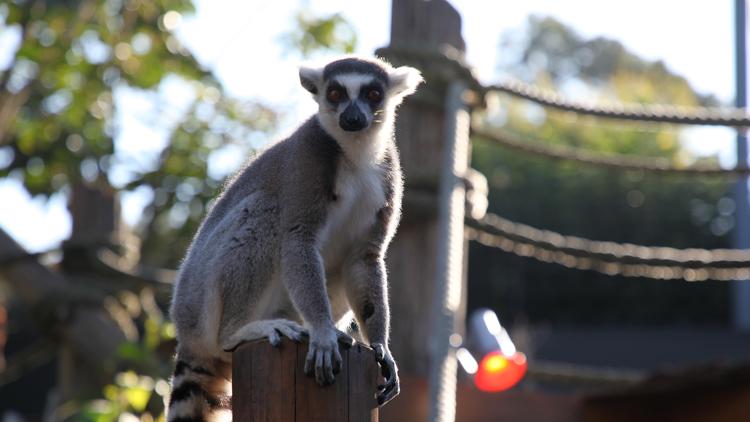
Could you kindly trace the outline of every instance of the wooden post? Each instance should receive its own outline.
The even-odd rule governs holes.
[[[425,378],[430,367],[430,341],[438,263],[439,238],[438,199],[444,162],[446,133],[446,97],[451,83],[460,80],[470,89],[478,87],[478,83],[463,62],[464,42],[461,36],[461,18],[457,11],[445,0],[394,0],[392,4],[391,41],[389,47],[378,49],[377,54],[387,59],[395,66],[406,65],[414,66],[422,71],[425,81],[414,96],[408,97],[400,108],[396,122],[396,137],[405,176],[405,190],[402,222],[387,255],[392,317],[391,349],[404,377]],[[458,320],[455,328],[460,331],[465,310],[465,298],[461,297],[456,314]],[[468,156],[462,156],[458,160],[468,161]]]
[[[466,194],[464,180],[467,174],[469,151],[469,132],[470,116],[464,100],[466,88],[465,83],[459,80],[450,84],[444,119],[445,123],[444,158],[439,197],[439,230],[437,257],[437,277],[435,281],[435,295],[433,299],[433,307],[430,350],[432,367],[429,376],[431,410],[429,416],[429,421],[444,422],[455,421],[457,367],[458,363],[454,352],[456,345],[452,345],[451,337],[461,329],[465,314],[464,286],[465,278],[464,261],[466,245],[463,228],[464,224]]]
[[[15,293],[24,305],[36,312],[47,310],[50,314],[38,313],[39,321],[43,323],[53,323],[61,316],[67,315],[66,323],[62,325],[41,325],[42,332],[52,333],[51,328],[60,331],[54,331],[54,337],[60,340],[65,346],[61,348],[61,363],[58,368],[59,374],[58,391],[61,403],[80,397],[79,392],[97,390],[111,381],[114,369],[104,365],[97,365],[96,370],[92,370],[92,362],[106,362],[114,356],[126,337],[115,321],[102,309],[96,307],[84,306],[71,311],[70,304],[76,300],[80,301],[85,298],[77,288],[58,272],[54,272],[32,259],[19,259],[6,262],[0,266],[0,276],[9,282]],[[0,261],[4,258],[23,257],[27,252],[6,233],[0,229]]]
[[[746,5],[745,0],[735,0],[735,88],[736,92],[735,105],[739,108],[747,108],[747,53],[746,38],[747,34],[746,21]],[[748,190],[749,177],[743,176],[736,181],[734,199],[736,207],[734,215],[735,225],[734,232],[733,247],[741,249],[750,248],[750,196]],[[732,283],[733,324],[736,330],[746,333],[750,333],[750,279]],[[739,168],[748,166],[748,143],[747,128],[742,128],[737,133],[736,143],[737,159],[736,166]]]
[[[442,289],[436,287],[437,276],[444,271],[440,256],[440,223],[438,215],[438,193],[445,188],[441,175],[445,161],[447,132],[451,126],[445,123],[457,116],[446,116],[446,105],[450,87],[459,81],[468,89],[462,99],[471,104],[481,96],[468,94],[481,91],[480,85],[464,61],[465,44],[461,34],[461,16],[447,0],[392,0],[391,44],[375,52],[396,66],[407,65],[420,69],[425,79],[415,95],[408,97],[399,109],[395,132],[405,178],[405,189],[402,222],[387,255],[392,322],[390,348],[399,367],[403,392],[384,409],[384,418],[390,421],[428,420],[430,413],[426,384],[428,373],[434,368],[447,369],[445,380],[455,379],[455,370],[450,370],[452,350],[447,350],[445,330],[463,334],[466,299],[460,292],[465,290],[466,277],[451,286],[451,291],[459,291],[447,325],[453,322],[453,327],[434,325],[436,307],[440,306],[434,299],[442,296]],[[469,163],[469,151],[464,150],[455,162]],[[447,390],[441,387],[432,392],[447,398],[452,390],[450,386]],[[452,400],[440,404],[444,408],[452,408]],[[451,412],[443,412],[442,420],[450,420]]]
[[[69,205],[73,225],[71,237],[63,243],[64,254],[62,267],[68,273],[92,272],[92,258],[100,247],[111,247],[120,243],[118,237],[120,215],[119,202],[116,194],[112,188],[86,184],[82,182],[75,182],[72,187],[72,193]]]
[[[232,408],[234,421],[277,422],[378,422],[378,410],[375,396],[379,370],[373,350],[360,344],[348,349],[340,348],[343,361],[342,369],[332,385],[321,387],[303,372],[305,358],[308,348],[307,343],[296,343],[286,340],[276,349],[265,340],[259,340],[241,345],[233,354]]]

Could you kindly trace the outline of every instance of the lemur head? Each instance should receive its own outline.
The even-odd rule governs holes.
[[[405,66],[394,68],[383,60],[355,57],[347,57],[329,63],[322,67],[302,66],[299,73],[302,86],[313,95],[319,106],[319,119],[324,129],[338,139],[354,137],[382,128],[392,126],[393,116],[396,106],[401,103],[404,97],[415,92],[417,86],[422,80],[420,72],[413,68]]]

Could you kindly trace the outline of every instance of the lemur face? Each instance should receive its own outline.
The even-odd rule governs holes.
[[[350,57],[330,62],[322,68],[304,67],[300,68],[300,79],[302,86],[312,94],[319,105],[319,118],[325,129],[335,136],[360,133],[379,127],[392,115],[393,110],[406,95],[413,93],[417,86],[422,80],[420,72],[407,66],[395,68],[380,60]]]
[[[339,127],[346,132],[355,132],[369,129],[374,124],[379,124],[378,115],[382,116],[385,96],[385,89],[384,82],[370,75],[355,73],[346,73],[333,76],[329,79],[324,81],[324,99],[320,106],[320,113],[331,114],[328,118],[338,122]]]

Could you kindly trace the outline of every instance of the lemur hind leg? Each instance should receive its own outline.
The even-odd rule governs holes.
[[[281,343],[281,337],[282,335],[294,341],[299,342],[303,340],[308,334],[307,330],[296,322],[284,319],[272,319],[268,320],[259,320],[248,323],[237,330],[226,338],[221,340],[221,348],[228,352],[233,350],[239,346],[243,342],[267,338],[273,347],[278,347]]]

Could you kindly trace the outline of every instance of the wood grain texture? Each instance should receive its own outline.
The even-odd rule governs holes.
[[[307,343],[299,348],[297,359],[297,366],[300,370],[301,377],[299,377],[295,386],[297,400],[295,406],[298,415],[305,418],[297,421],[349,421],[348,406],[348,382],[349,370],[348,353],[341,348],[343,363],[341,372],[337,374],[335,382],[331,385],[319,386],[313,376],[308,377],[302,373],[307,352]]]
[[[312,377],[307,377],[303,372],[308,343],[295,343],[285,339],[280,348],[274,348],[263,339],[241,345],[233,354],[233,421],[271,422],[378,422],[378,409],[374,398],[378,381],[379,370],[372,349],[362,345],[357,345],[350,349],[341,348],[343,366],[334,383],[328,386],[319,386]]]
[[[350,397],[349,406],[349,410],[350,420],[354,421],[359,420],[367,420],[373,422],[378,422],[378,410],[375,396],[380,379],[379,374],[379,368],[375,360],[375,355],[372,350],[364,346],[358,344],[348,351],[349,364],[350,368],[359,368],[359,371],[349,370],[349,393]]]
[[[295,381],[297,377],[297,364],[298,345],[288,341],[283,342],[279,348],[273,348],[265,339],[241,345],[235,352],[233,358],[233,393],[232,398],[233,420],[242,421],[295,422]]]

